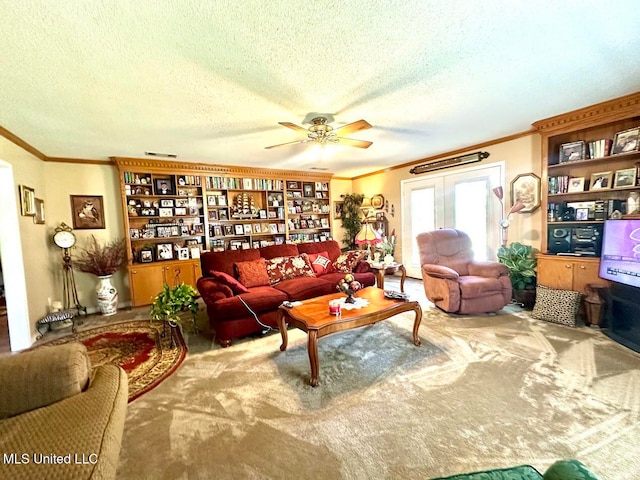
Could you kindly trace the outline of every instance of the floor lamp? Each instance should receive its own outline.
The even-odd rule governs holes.
[[[510,219],[512,214],[520,212],[526,205],[520,201],[517,201],[509,210],[505,215],[504,211],[504,207],[503,198],[504,194],[502,186],[493,188],[493,192],[499,200],[501,204],[501,219],[499,225],[501,228],[501,245],[506,246],[507,242],[508,234],[508,229],[510,225]]]

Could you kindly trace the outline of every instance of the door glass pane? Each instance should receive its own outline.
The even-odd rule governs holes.
[[[415,237],[420,233],[435,230],[435,188],[431,187],[411,190],[410,194],[411,228],[410,232],[415,246]],[[420,266],[419,259],[419,252],[417,248],[412,248],[412,252],[411,265]]]
[[[467,181],[456,183],[454,190],[454,228],[463,231],[468,234],[471,239],[474,252],[474,258],[478,260],[486,260],[488,247],[487,242],[487,197],[488,187],[486,179]]]

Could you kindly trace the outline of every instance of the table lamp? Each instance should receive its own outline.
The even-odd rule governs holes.
[[[366,222],[362,224],[361,229],[355,237],[355,243],[359,245],[367,245],[369,252],[369,259],[373,259],[373,255],[370,250],[370,246],[382,242],[382,238],[380,234],[374,229],[371,223]]]

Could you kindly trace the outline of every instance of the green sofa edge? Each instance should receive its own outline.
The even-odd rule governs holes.
[[[583,464],[579,461],[575,459],[558,460],[547,469],[543,476],[535,468],[529,465],[522,465],[513,467],[481,471],[463,474],[456,474],[451,476],[435,478],[431,480],[599,480],[597,476]]]

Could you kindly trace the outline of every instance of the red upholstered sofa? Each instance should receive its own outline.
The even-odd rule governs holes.
[[[197,283],[197,287],[206,305],[211,328],[215,331],[216,339],[222,347],[228,347],[233,339],[264,330],[247,308],[251,308],[263,324],[276,328],[278,307],[285,301],[301,300],[336,292],[336,285],[345,276],[345,272],[313,273],[309,276],[299,276],[270,284],[253,285],[256,278],[263,278],[261,274],[248,279],[243,266],[262,263],[260,259],[271,260],[284,257],[295,257],[305,253],[311,258],[324,251],[333,264],[342,254],[339,245],[336,241],[330,241],[295,244],[274,245],[257,249],[239,250],[230,250],[222,252],[208,252],[201,255],[202,276]],[[365,286],[375,286],[375,276],[366,262],[358,261],[351,269],[355,279]],[[239,280],[243,279],[249,286],[244,286]],[[240,273],[238,263],[242,268]]]

